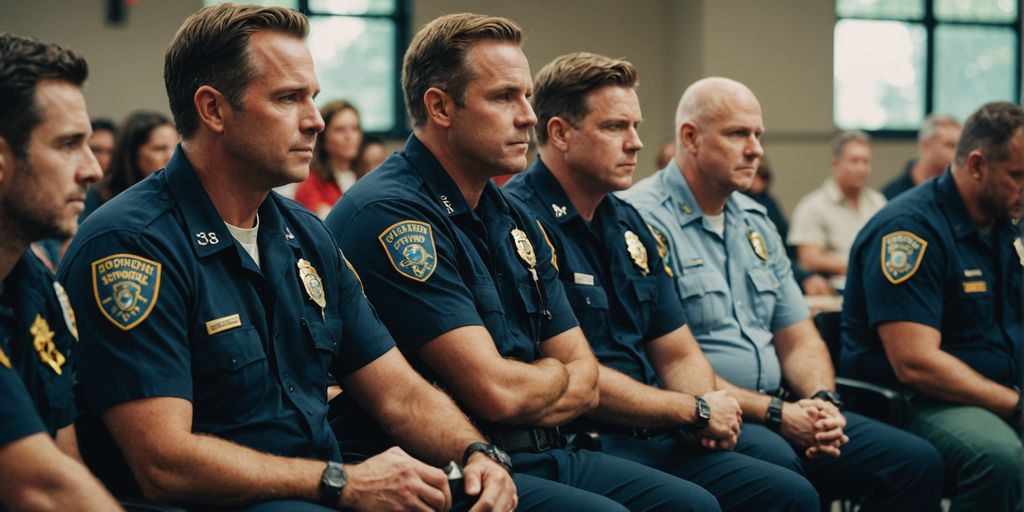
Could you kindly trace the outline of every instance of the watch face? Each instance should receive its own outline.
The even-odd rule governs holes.
[[[323,473],[323,481],[329,486],[337,488],[343,487],[347,479],[343,469],[332,465]]]
[[[706,401],[702,398],[698,398],[698,413],[699,417],[703,420],[709,420],[711,415],[710,408]]]

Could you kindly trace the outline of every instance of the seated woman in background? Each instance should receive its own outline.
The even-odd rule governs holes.
[[[147,111],[137,111],[130,114],[123,122],[114,149],[109,170],[101,181],[89,189],[85,202],[85,208],[79,218],[80,223],[95,209],[118,194],[154,172],[164,167],[170,159],[179,140],[179,136],[170,119],[159,113]]]
[[[354,169],[358,177],[361,178],[380,165],[389,155],[385,145],[384,141],[381,137],[373,135],[364,135],[363,139],[363,143]]]
[[[355,171],[355,164],[359,154],[363,136],[361,128],[359,112],[352,103],[342,100],[334,100],[321,107],[321,114],[325,123],[325,129],[317,135],[314,151],[314,159],[310,167],[309,177],[296,188],[294,199],[323,219],[343,193],[355,183],[359,176]]]

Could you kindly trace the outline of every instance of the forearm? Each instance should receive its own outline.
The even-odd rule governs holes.
[[[542,417],[537,418],[536,424],[543,426],[555,426],[563,424],[591,410],[599,404],[598,382],[598,366],[596,360],[589,352],[565,364],[568,376],[568,385],[559,398],[543,411]]]
[[[133,473],[147,498],[162,501],[187,501],[231,506],[273,499],[288,498],[315,501],[319,501],[318,484],[327,463],[320,461],[282,457],[261,452],[212,436],[183,433],[179,438],[166,440],[168,446],[173,446],[174,450],[164,450],[154,454],[155,460],[132,464]]]
[[[601,366],[599,379],[600,399],[599,406],[590,412],[589,416],[604,422],[634,427],[671,427],[696,422],[696,401],[694,396],[646,385],[616,370]]]
[[[716,380],[713,368],[703,353],[698,350],[687,355],[671,367],[658,372],[667,389],[678,392],[693,395],[701,395],[716,389]]]
[[[83,465],[62,453],[45,434],[37,434],[12,443],[0,449],[0,471],[5,476],[0,483],[0,503],[9,510],[49,511],[54,510],[109,511],[122,509],[107,491]]]
[[[83,462],[78,447],[76,434],[74,424],[70,424],[57,431],[54,441],[59,449],[66,455],[79,462]]]
[[[827,347],[808,318],[775,333],[775,346],[784,379],[797,398],[806,398],[821,390],[835,390],[835,373]]]
[[[744,421],[749,421],[759,423],[763,423],[771,400],[770,396],[753,391],[734,385],[719,375],[716,378],[718,389],[727,389],[739,403],[741,408]]]
[[[831,275],[845,275],[846,271],[847,263],[844,259],[833,254],[820,246],[814,246],[802,245],[797,248],[798,261],[801,267],[810,272],[816,272]]]
[[[941,351],[936,351],[918,361],[905,365],[897,371],[897,376],[906,384],[915,388],[927,395],[945,401],[973,405],[985,408],[1002,417],[1008,418],[1012,416],[1019,394],[1014,390],[994,382],[980,374],[956,357]]]

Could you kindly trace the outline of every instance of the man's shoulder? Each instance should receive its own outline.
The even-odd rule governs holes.
[[[618,198],[623,200],[631,205],[639,211],[646,215],[658,216],[663,213],[664,206],[670,199],[670,194],[664,182],[664,176],[667,170],[661,170],[652,175],[637,182],[628,189],[614,194]]]

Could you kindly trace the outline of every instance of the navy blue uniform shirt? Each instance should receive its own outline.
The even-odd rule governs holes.
[[[59,275],[79,313],[81,341],[79,381],[90,412],[97,417],[114,405],[150,397],[179,397],[193,404],[193,431],[216,436],[265,452],[287,456],[340,460],[340,450],[327,420],[326,390],[329,372],[339,380],[393,348],[393,342],[360,291],[360,284],[319,219],[298,204],[271,192],[258,210],[259,267],[231,235],[180,147],[166,168],[112,199],[87,219],[65,256]]]
[[[553,268],[551,251],[540,230],[539,221],[525,206],[505,196],[495,184],[488,181],[476,209],[470,209],[456,184],[426,147],[413,134],[402,152],[396,153],[346,193],[325,221],[361,277],[367,294],[404,353],[431,379],[437,378],[414,357],[417,349],[427,342],[456,328],[474,325],[486,327],[502,356],[529,362],[540,357],[538,343],[578,325]],[[539,282],[533,283],[530,259]]]
[[[1016,228],[1005,218],[993,224],[990,234],[983,234],[969,218],[952,176],[948,169],[944,174],[901,195],[877,214],[859,233],[852,250],[845,292],[842,326],[843,347],[840,360],[841,375],[893,385],[898,384],[877,333],[878,325],[886,322],[905,321],[927,325],[941,331],[941,348],[989,379],[1007,386],[1019,383],[1021,346],[1021,258],[1015,250]]]
[[[526,172],[516,176],[505,185],[505,191],[526,203],[541,218],[557,258],[557,269],[570,303],[595,354],[602,363],[648,385],[663,387],[645,352],[645,344],[684,325],[686,320],[674,286],[674,281],[663,261],[657,241],[638,212],[622,200],[610,194],[599,204],[591,222],[586,221],[574,208],[562,187],[539,158]]]
[[[77,337],[74,314],[63,289],[55,280],[52,274],[31,251],[27,250],[12,269],[0,287],[0,376],[0,388],[4,389],[4,403],[0,425],[0,445],[40,431],[48,431],[52,437],[60,429],[72,423],[77,415],[72,392],[73,373],[72,352]]]

